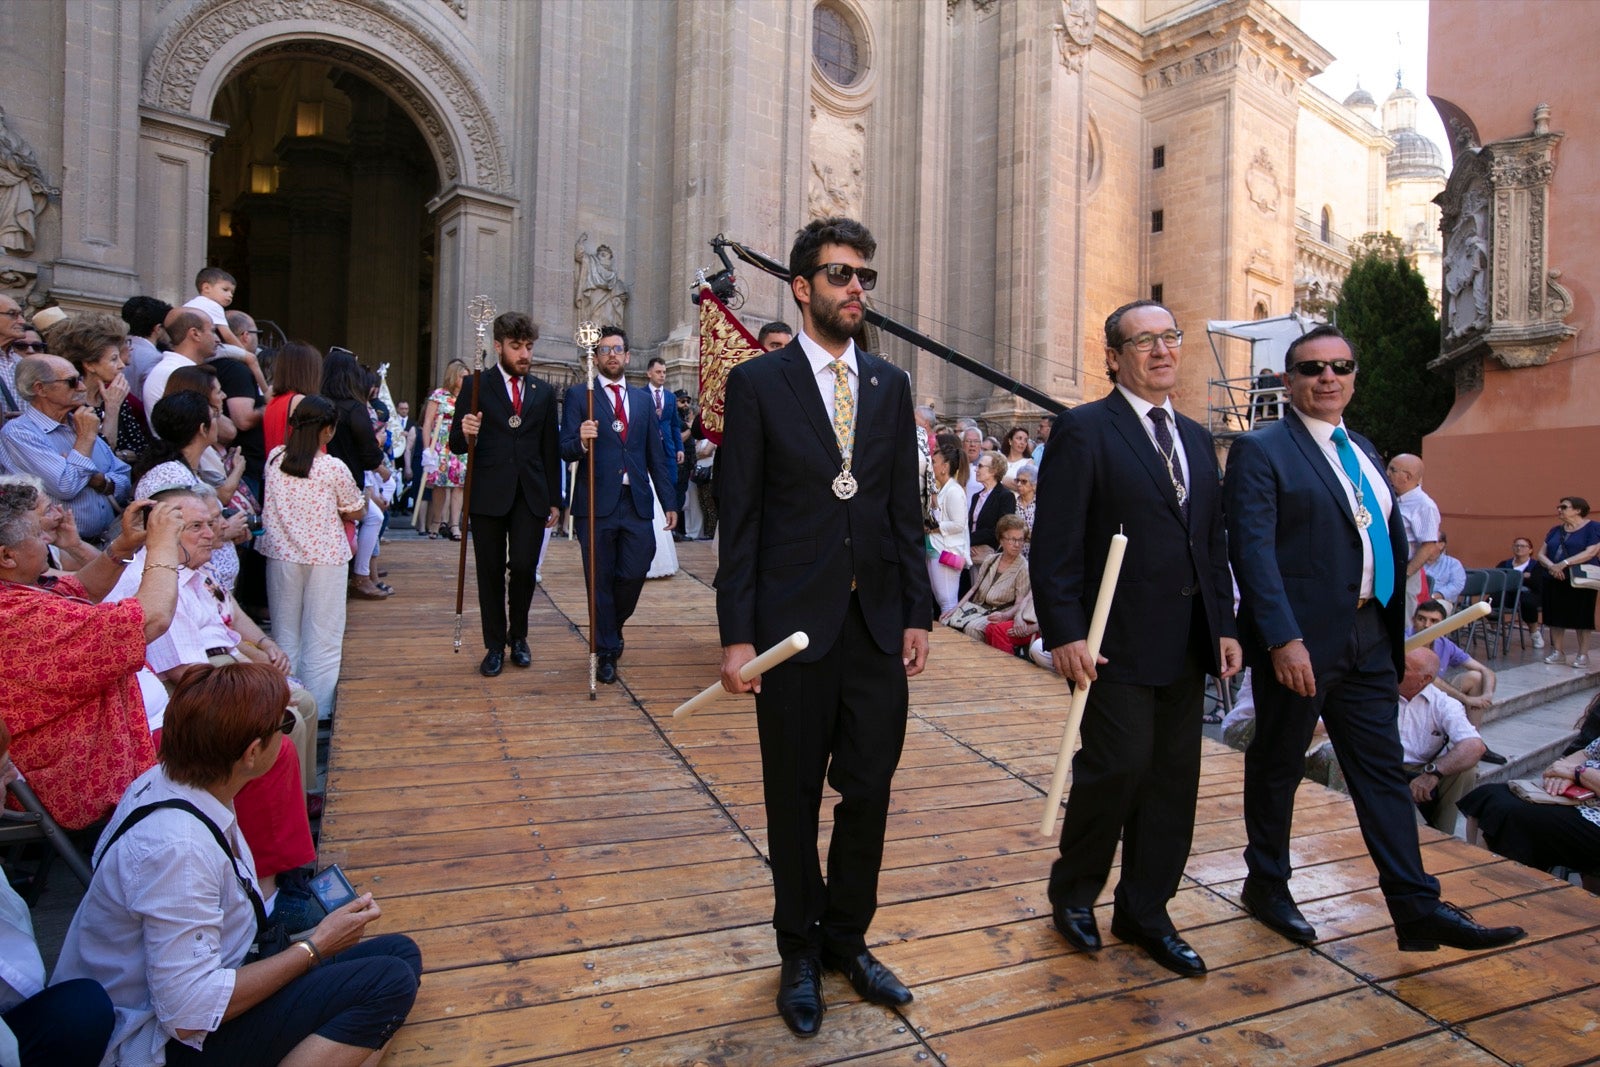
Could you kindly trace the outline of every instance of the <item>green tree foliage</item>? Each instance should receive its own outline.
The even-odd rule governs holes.
[[[1339,295],[1335,321],[1353,345],[1360,361],[1354,397],[1344,415],[1350,426],[1370,439],[1385,458],[1402,453],[1422,453],[1422,437],[1439,427],[1455,400],[1453,378],[1426,367],[1439,353],[1440,328],[1423,279],[1406,257],[1399,238],[1386,234],[1369,234],[1351,243],[1354,262]]]

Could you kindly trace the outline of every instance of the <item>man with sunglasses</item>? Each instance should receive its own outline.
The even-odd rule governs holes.
[[[33,352],[31,344],[26,351],[20,347],[25,343],[30,327],[19,304],[9,296],[0,293],[0,413],[7,417],[19,414],[26,406],[26,400],[17,393],[14,380],[18,361]],[[41,341],[38,352],[44,351]]]
[[[1190,850],[1199,779],[1205,679],[1208,674],[1229,678],[1239,670],[1215,451],[1206,429],[1172,409],[1183,339],[1172,312],[1155,301],[1138,300],[1113,311],[1104,324],[1106,370],[1115,387],[1106,397],[1059,415],[1043,455],[1029,569],[1042,638],[1056,672],[1077,686],[1090,685],[1070,794],[1048,888],[1055,927],[1070,944],[1092,954],[1102,946],[1092,909],[1107,880],[1120,839],[1123,851],[1110,931],[1178,975],[1206,974],[1204,959],[1178,934],[1166,908],[1178,889]],[[1098,661],[1088,651],[1087,634],[1113,536],[1126,532],[1127,551]]]
[[[721,557],[715,585],[723,656],[722,683],[729,693],[755,692],[775,904],[773,922],[782,963],[776,1006],[786,1025],[800,1038],[818,1034],[823,1016],[821,966],[841,971],[864,1000],[886,1006],[904,1006],[913,994],[867,950],[866,933],[874,915],[891,783],[904,742],[910,677],[923,671],[933,607],[923,551],[915,428],[907,374],[854,344],[864,317],[864,293],[876,286],[877,272],[866,265],[877,247],[869,231],[854,219],[816,219],[797,234],[789,259],[791,293],[802,314],[801,332],[786,346],[737,366],[728,377],[720,463]],[[809,648],[750,682],[738,677],[744,665],[797,630],[810,636]],[[824,777],[838,790],[825,882],[816,844]]]
[[[1284,358],[1291,412],[1268,426],[1240,437],[1231,448],[1224,487],[1230,553],[1240,594],[1239,626],[1254,684],[1258,728],[1245,759],[1244,812],[1248,841],[1242,903],[1264,924],[1294,942],[1311,943],[1317,936],[1290,895],[1290,829],[1294,800],[1312,731],[1320,715],[1339,761],[1403,951],[1431,951],[1442,945],[1474,950],[1507,944],[1525,935],[1520,927],[1485,928],[1439,897],[1439,884],[1422,866],[1412,798],[1398,730],[1399,679],[1404,670],[1406,534],[1381,461],[1368,441],[1347,431],[1341,416],[1355,392],[1357,362],[1352,347],[1336,327],[1322,325],[1293,341]]]
[[[84,381],[67,360],[52,355],[35,355],[21,360],[16,371],[16,390],[28,405],[23,414],[0,427],[0,469],[37,476],[50,497],[71,509],[79,533],[85,542],[99,544],[115,519],[118,505],[127,501],[132,487],[129,468],[99,435],[99,419],[87,405]]]

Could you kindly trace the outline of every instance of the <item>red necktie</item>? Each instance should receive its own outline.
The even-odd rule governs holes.
[[[628,418],[622,395],[622,386],[618,384],[612,384],[607,387],[612,390],[614,398],[613,405],[620,428],[618,432],[622,441],[627,442]]]
[[[520,387],[520,379],[513,377],[510,381],[512,402],[515,413],[520,417],[522,405]]]

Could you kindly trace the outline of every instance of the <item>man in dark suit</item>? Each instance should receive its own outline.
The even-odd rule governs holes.
[[[1471,949],[1503,945],[1524,936],[1521,927],[1485,928],[1439,898],[1439,884],[1423,868],[1397,722],[1398,679],[1404,668],[1406,535],[1382,462],[1368,441],[1345,430],[1341,415],[1353,396],[1357,362],[1352,348],[1335,327],[1322,325],[1293,341],[1284,358],[1291,412],[1266,428],[1244,435],[1231,446],[1225,485],[1229,548],[1240,593],[1240,631],[1254,684],[1257,730],[1245,760],[1244,811],[1248,840],[1242,902],[1263,923],[1295,942],[1310,943],[1317,936],[1289,893],[1291,817],[1307,746],[1320,715],[1348,784],[1366,846],[1375,865],[1402,951],[1426,951],[1443,944]]]
[[[819,969],[825,964],[844,973],[860,996],[876,1004],[903,1006],[913,995],[866,947],[866,932],[873,918],[891,785],[905,736],[909,678],[921,672],[926,660],[932,607],[923,549],[912,404],[907,374],[853,344],[863,318],[862,296],[878,276],[867,264],[876,248],[869,231],[854,219],[816,219],[799,233],[790,254],[791,292],[802,313],[802,332],[785,347],[737,366],[728,377],[720,468],[721,554],[716,583],[724,687],[730,692],[755,691],[775,903],[773,922],[782,961],[777,1007],[786,1024],[802,1038],[817,1034],[825,1010]],[[810,635],[810,648],[749,683],[737,672],[757,654],[798,630]],[[816,845],[824,776],[839,792],[824,882]]]
[[[627,386],[625,375],[629,356],[628,337],[620,327],[603,325],[596,353],[597,376],[594,384],[593,419],[588,419],[588,391],[581,383],[566,390],[561,433],[561,458],[578,463],[573,484],[572,511],[586,571],[594,567],[594,617],[598,680],[609,685],[617,680],[617,661],[624,650],[622,628],[636,608],[656,546],[651,522],[660,520],[668,531],[676,526],[677,512],[655,516],[655,500],[675,500],[676,468],[662,438],[650,390]],[[594,499],[590,499],[588,469],[594,463]],[[595,517],[594,544],[590,544],[589,515]]]
[[[653,411],[659,425],[666,453],[675,467],[685,460],[681,434],[682,428],[674,393],[666,387],[666,364],[661,356],[653,356],[648,360],[646,373]],[[663,497],[663,504],[669,503],[674,497]]]
[[[482,629],[487,651],[479,670],[486,678],[501,674],[508,639],[514,665],[526,668],[532,664],[527,640],[529,611],[535,583],[535,567],[543,529],[554,526],[561,508],[561,477],[554,392],[550,384],[531,374],[532,348],[539,331],[525,313],[507,312],[494,319],[493,336],[496,365],[470,377],[458,395],[457,412],[472,412],[476,400],[477,414],[464,414],[452,425],[449,448],[464,455],[473,441],[469,510]]]
[[[1177,381],[1182,338],[1170,310],[1143,299],[1119,308],[1105,321],[1105,367],[1116,388],[1104,398],[1059,415],[1044,452],[1029,571],[1043,639],[1058,673],[1089,692],[1060,841],[1048,886],[1055,924],[1068,942],[1091,953],[1102,946],[1092,907],[1108,876],[1119,837],[1124,851],[1110,929],[1116,937],[1140,947],[1161,965],[1183,975],[1204,975],[1205,962],[1177,933],[1165,909],[1179,885],[1191,843],[1199,775],[1204,686],[1207,673],[1228,677],[1239,670],[1217,466],[1211,437],[1199,424],[1174,412],[1169,396]],[[1112,539],[1121,530],[1129,539],[1098,661],[1088,653],[1087,634]]]

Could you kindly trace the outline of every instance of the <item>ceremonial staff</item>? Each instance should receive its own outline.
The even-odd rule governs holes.
[[[587,571],[589,661],[588,666],[589,695],[591,700],[596,700],[597,660],[595,629],[596,564],[595,523],[595,442],[591,441],[587,465],[587,480],[588,502],[587,528],[589,557]],[[587,394],[587,408],[586,421],[594,422],[594,353],[600,337],[599,327],[593,322],[585,321],[579,324],[575,333],[576,342],[584,352],[585,382]]]
[[[476,435],[468,438],[467,465],[463,488],[462,521],[455,612],[453,651],[458,654],[461,649],[465,575],[466,571],[468,538],[470,533],[470,502],[473,479]],[[470,415],[478,416],[483,371],[487,352],[485,342],[486,329],[496,316],[495,305],[487,295],[477,295],[470,301],[468,311],[476,330],[475,374]]]

